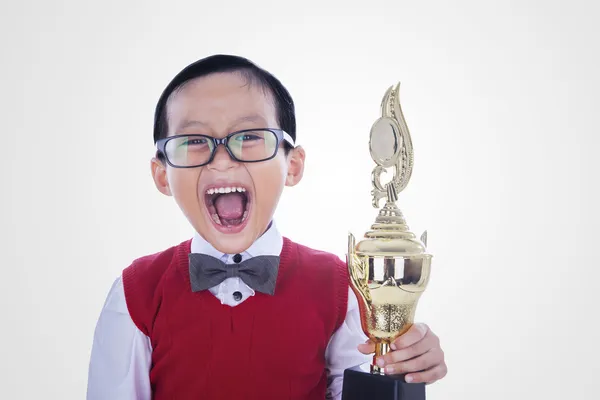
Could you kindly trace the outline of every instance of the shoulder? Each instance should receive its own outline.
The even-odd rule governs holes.
[[[314,248],[300,243],[289,241],[297,248],[298,256],[304,260],[308,260],[325,261],[329,264],[332,264],[338,266],[342,266],[345,268],[347,262],[343,260],[338,256],[330,252]]]
[[[175,264],[182,259],[189,253],[190,244],[191,240],[187,240],[178,244],[157,252],[134,259],[130,265],[123,270],[123,282],[126,291],[131,284],[135,284],[139,282],[147,284],[152,283],[157,283],[169,268],[171,265]]]
[[[158,252],[137,258],[127,267],[123,270],[122,281],[124,296],[129,313],[139,329],[149,336],[149,329],[154,314],[161,302],[162,284],[169,271],[173,271],[185,261],[189,252],[191,240],[188,240]]]
[[[309,283],[314,292],[321,294],[314,299],[317,299],[331,311],[335,311],[335,318],[332,332],[338,329],[341,325],[346,315],[348,303],[349,285],[349,278],[347,262],[335,254],[290,241],[297,250],[298,260],[300,269],[304,271],[303,274],[304,281]]]
[[[338,278],[344,283],[347,281],[348,271],[347,266],[347,262],[343,260],[337,255],[330,252],[318,249],[286,239],[296,250],[298,262],[304,268],[309,268],[311,272],[320,276],[324,274]]]
[[[104,304],[102,310],[103,313],[125,314],[129,313],[126,306],[122,276],[119,276],[114,280],[112,285],[107,296]]]

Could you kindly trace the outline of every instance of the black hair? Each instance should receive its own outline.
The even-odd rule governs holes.
[[[187,66],[175,76],[164,90],[156,106],[154,124],[154,143],[168,135],[168,122],[166,109],[169,96],[187,82],[193,79],[221,72],[239,72],[251,83],[257,83],[267,90],[271,92],[274,101],[279,128],[287,132],[296,141],[296,123],[294,102],[289,92],[277,78],[267,71],[259,67],[248,59],[238,56],[218,54],[201,59]],[[286,153],[290,150],[290,146],[286,144]]]

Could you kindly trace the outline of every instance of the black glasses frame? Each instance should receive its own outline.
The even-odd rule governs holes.
[[[282,129],[268,128],[255,128],[253,129],[247,129],[233,132],[222,138],[215,138],[211,136],[199,134],[180,134],[159,139],[156,143],[158,155],[162,155],[168,164],[169,165],[174,168],[194,168],[206,165],[212,162],[216,153],[218,146],[223,145],[231,158],[237,162],[250,163],[267,161],[274,158],[277,154],[279,150],[279,145],[284,141],[294,147],[294,142],[290,135]],[[240,160],[233,154],[228,145],[230,138],[241,133],[250,132],[254,132],[257,131],[271,131],[276,137],[276,144],[274,154],[270,157],[258,160],[248,161]],[[166,152],[167,143],[172,140],[181,137],[187,137],[204,138],[212,141],[214,145],[209,159],[204,163],[196,165],[184,166],[174,165],[169,159]]]

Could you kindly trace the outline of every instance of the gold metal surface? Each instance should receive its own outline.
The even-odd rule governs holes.
[[[384,354],[385,354],[390,351],[390,345],[384,342],[376,343],[375,358]],[[376,365],[372,365],[371,367],[371,371],[372,373],[384,375],[384,368],[382,368]]]
[[[363,240],[356,244],[354,236],[350,233],[348,239],[348,265],[350,276],[350,284],[359,300],[362,328],[365,333],[376,345],[376,352],[371,369],[371,373],[383,373],[375,364],[375,358],[388,352],[390,344],[399,336],[406,332],[414,322],[416,308],[421,295],[426,288],[429,280],[432,255],[426,253],[427,232],[422,233],[420,240],[410,231],[403,215],[396,204],[400,192],[407,186],[413,171],[413,150],[411,137],[399,104],[399,84],[386,90],[381,106],[381,116],[372,126],[370,135],[369,148],[372,159],[377,164],[372,173],[372,185],[373,207],[379,208],[379,202],[383,197],[387,201],[380,210],[370,231],[366,232]],[[385,185],[381,183],[381,175],[389,168],[393,168],[393,178]]]

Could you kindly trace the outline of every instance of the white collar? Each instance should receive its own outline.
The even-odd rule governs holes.
[[[272,221],[267,231],[256,240],[247,250],[240,254],[242,255],[244,259],[257,256],[268,255],[280,256],[283,245],[283,238],[277,228],[274,221]],[[222,259],[226,256],[231,256],[223,253],[214,248],[214,247],[199,234],[195,231],[191,244],[191,252],[196,253],[200,253],[212,256],[216,258]]]

